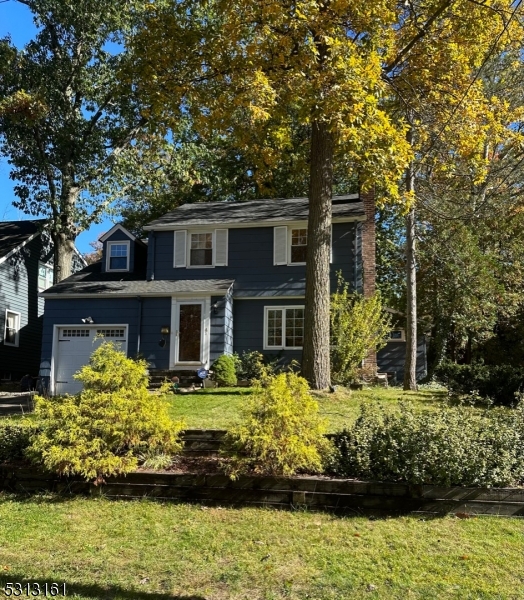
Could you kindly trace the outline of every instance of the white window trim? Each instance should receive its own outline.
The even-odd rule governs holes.
[[[215,230],[211,229],[213,230],[197,231],[188,230],[186,242],[186,268],[191,269],[204,269],[215,268],[216,241],[215,236]],[[192,235],[204,234],[208,234],[211,233],[212,237],[212,265],[190,265],[191,257],[191,241]]]
[[[38,284],[38,280],[40,279],[40,276],[38,272],[37,285],[38,291],[40,292],[44,291],[50,287],[52,287],[54,283],[54,265],[40,261],[38,263],[38,269],[40,269],[40,267],[45,267],[46,269],[50,269],[53,274],[53,280],[52,280],[50,285],[45,288],[41,288]],[[47,280],[47,270],[46,272],[46,282]]]
[[[21,313],[10,309],[6,309],[5,312],[4,335],[4,345],[11,347],[19,347],[19,343],[21,323]],[[17,316],[17,327],[15,340],[14,344],[6,341],[7,325],[7,320],[8,312]]]
[[[285,346],[285,311],[288,309],[304,309],[304,305],[270,306],[264,306],[264,321],[263,344],[263,350],[302,350],[303,346]],[[283,337],[282,335],[283,344],[278,346],[269,346],[268,341],[268,314],[269,310],[283,310]]]
[[[106,242],[106,272],[129,272],[130,268],[130,241],[123,240],[121,241],[114,240]],[[123,245],[127,246],[127,267],[124,269],[110,269],[110,248],[114,245]]]
[[[288,229],[288,246],[287,251],[288,253],[287,258],[287,262],[288,266],[302,266],[306,265],[306,262],[292,262],[291,257],[292,259],[292,231],[299,229],[305,229],[307,234],[308,229],[307,224],[304,226],[290,226]],[[307,249],[307,243],[306,246]]]
[[[170,368],[202,366],[208,369],[210,364],[210,323],[211,301],[211,297],[200,297],[185,298],[172,297],[171,304],[171,329],[170,338],[169,361]],[[179,317],[178,310],[181,304],[196,304],[198,303],[202,305],[201,344],[201,362],[178,362],[178,342],[177,338],[178,318]]]
[[[387,342],[404,342],[406,341],[405,330],[404,328],[396,328],[387,333],[389,334],[388,335],[386,339]],[[391,338],[390,336],[392,331],[400,331],[401,333],[401,338]]]

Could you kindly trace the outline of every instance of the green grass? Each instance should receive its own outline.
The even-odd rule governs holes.
[[[189,428],[227,429],[238,417],[243,404],[252,392],[249,388],[221,388],[217,389],[206,389],[191,393],[174,395],[169,397],[171,416],[175,419],[183,418]],[[388,404],[394,404],[398,399],[409,400],[424,408],[430,408],[447,399],[447,393],[443,390],[423,390],[416,392],[405,392],[398,388],[370,388],[359,391],[351,391],[339,387],[335,394],[318,393],[314,394],[319,403],[319,409],[321,413],[328,421],[328,431],[338,431],[357,417],[360,403],[373,400]]]
[[[224,600],[383,599],[459,600],[522,599],[524,583],[522,520],[484,517],[465,520],[449,517],[430,520],[408,517],[372,521],[363,517],[342,518],[323,513],[291,512],[252,508],[236,509],[153,503],[148,501],[124,502],[89,499],[64,500],[38,497],[24,500],[0,496],[0,588],[7,582],[37,581],[66,583],[68,598]]]

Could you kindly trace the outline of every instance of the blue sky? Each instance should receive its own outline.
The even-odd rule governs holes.
[[[22,47],[36,34],[36,29],[33,23],[31,13],[27,7],[13,0],[0,1],[0,38],[10,34],[13,43],[18,47]],[[10,168],[6,160],[0,158],[0,221],[9,220],[17,220],[34,218],[21,212],[11,204],[15,197],[13,189],[16,182],[9,179]],[[87,231],[80,234],[76,241],[77,247],[81,252],[92,252],[89,242],[96,240],[99,235],[109,229],[112,225],[112,221],[106,220],[99,225],[94,225]]]

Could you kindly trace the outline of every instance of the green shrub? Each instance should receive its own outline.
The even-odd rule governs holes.
[[[282,475],[291,475],[299,471],[320,471],[331,446],[325,435],[326,423],[318,414],[318,404],[309,393],[307,381],[291,371],[267,378],[262,382],[257,382],[254,392],[243,411],[241,423],[231,429],[225,439],[226,451],[233,452],[234,457],[229,467],[229,474],[234,477],[241,473],[250,471],[261,474]]]
[[[518,392],[524,389],[524,367],[516,367],[509,365],[486,365],[480,362],[464,365],[460,365],[449,361],[439,366],[436,372],[437,377],[443,382],[453,394],[468,396],[472,395],[491,400],[495,405],[506,406],[516,406],[518,399]]]
[[[337,290],[331,297],[330,311],[331,359],[331,379],[333,383],[346,384],[358,378],[358,372],[364,359],[370,350],[378,350],[386,344],[385,339],[391,327],[391,319],[383,310],[379,292],[367,299],[356,293],[350,293],[348,283],[344,281],[339,273]]]
[[[102,481],[105,477],[134,470],[138,464],[137,455],[146,451],[159,451],[170,454],[180,451],[181,447],[178,436],[184,424],[174,422],[169,418],[166,404],[162,396],[154,396],[148,392],[146,362],[129,359],[112,343],[105,342],[91,354],[90,364],[85,366],[74,377],[83,383],[84,388],[78,395],[46,399],[37,397],[36,412],[41,430],[33,437],[29,452],[30,457],[47,469],[63,474],[80,474],[86,478]]]
[[[241,356],[235,354],[236,360],[236,374],[239,379],[245,379],[251,382],[273,375],[275,371],[275,365],[276,361],[269,361],[260,351],[244,351]]]
[[[398,410],[386,409],[375,404],[361,406],[360,416],[350,428],[336,435],[333,439],[336,449],[331,470],[339,476],[388,481],[400,481],[415,484],[493,486],[502,486],[521,483],[524,479],[524,411],[520,409],[493,409],[482,411],[469,407],[443,407],[433,410],[417,410],[408,403],[401,403]]]
[[[26,449],[30,446],[30,437],[35,433],[37,426],[33,421],[24,419],[20,421],[0,421],[0,462],[9,461],[23,460]]]
[[[237,378],[235,370],[235,359],[230,355],[225,355],[225,354],[218,357],[211,366],[211,370],[213,371],[213,379],[217,382],[219,386],[234,386],[237,382]]]

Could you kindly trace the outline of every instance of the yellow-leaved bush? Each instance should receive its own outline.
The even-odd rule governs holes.
[[[80,475],[89,480],[100,482],[106,477],[129,472],[135,469],[138,463],[137,455],[146,451],[174,454],[182,450],[179,435],[184,426],[183,422],[175,422],[169,417],[165,400],[162,394],[153,396],[148,390],[147,363],[143,360],[135,361],[129,358],[112,342],[103,342],[91,355],[89,364],[83,367],[74,377],[83,383],[83,390],[75,396],[48,398],[36,397],[36,415],[40,425],[38,433],[32,438],[28,453],[29,457],[49,470],[65,475]]]
[[[325,461],[328,457],[332,446],[325,436],[326,430],[326,421],[320,417],[316,400],[311,396],[307,381],[293,372],[266,377],[256,383],[253,394],[243,410],[241,422],[230,429],[225,440],[226,451],[234,455],[226,468],[232,479],[245,472],[272,475],[292,475],[300,471],[317,472],[322,470]]]

